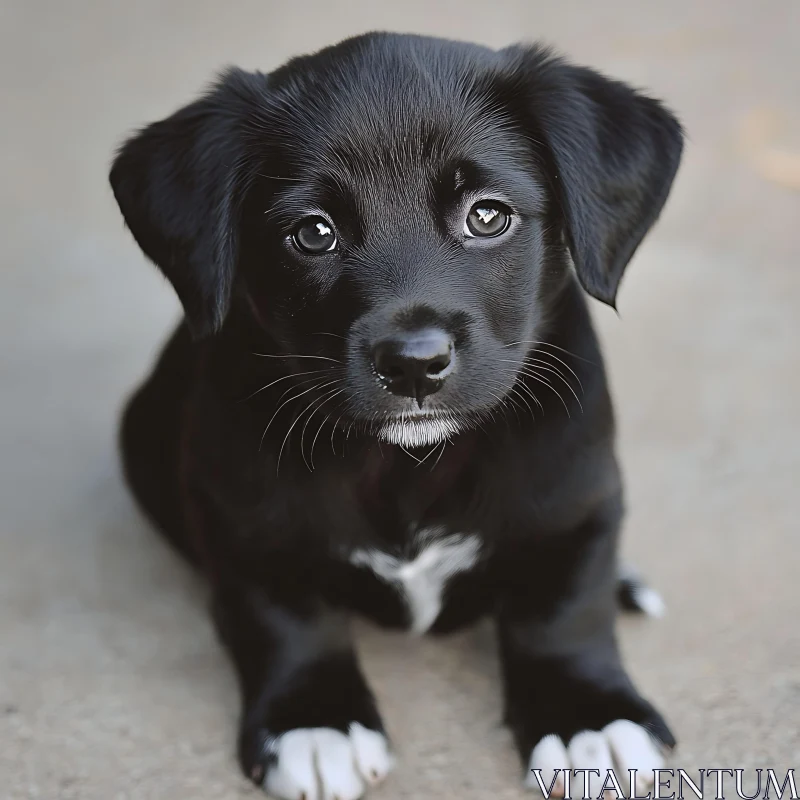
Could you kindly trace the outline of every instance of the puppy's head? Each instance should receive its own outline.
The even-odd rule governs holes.
[[[314,392],[337,400],[346,418],[393,442],[411,446],[435,443],[491,412],[512,391],[528,348],[542,335],[572,264],[586,292],[612,305],[623,270],[664,204],[680,158],[682,139],[679,124],[659,103],[587,69],[572,67],[542,49],[518,47],[497,52],[476,46],[420,37],[372,34],[293,61],[270,75],[229,71],[208,95],[127,141],[114,162],[110,182],[135,240],[174,285],[196,337],[215,334],[229,315],[251,315],[276,352],[343,362]]]

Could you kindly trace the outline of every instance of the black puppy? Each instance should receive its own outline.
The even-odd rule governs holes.
[[[122,441],[127,478],[146,512],[181,551],[205,571],[214,588],[216,621],[239,675],[244,703],[238,751],[244,771],[273,794],[285,798],[357,798],[392,767],[384,726],[353,650],[346,615],[354,609],[384,624],[417,631],[446,632],[488,613],[496,620],[504,684],[505,714],[525,763],[563,795],[565,768],[638,768],[642,787],[674,739],[658,712],[636,692],[620,661],[614,630],[618,538],[623,506],[611,404],[597,341],[582,290],[612,306],[623,270],[665,203],[683,149],[680,125],[660,103],[535,46],[501,50],[417,36],[370,34],[296,60],[268,75],[230,70],[206,96],[128,140],[114,162],[110,181],[126,222],[141,248],[175,286],[187,316],[124,415]]]

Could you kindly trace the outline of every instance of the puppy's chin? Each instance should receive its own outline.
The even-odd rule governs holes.
[[[377,432],[378,438],[386,442],[408,448],[414,448],[434,445],[443,441],[458,433],[462,426],[456,419],[450,417],[427,415],[402,415],[404,416],[387,420],[380,426]]]

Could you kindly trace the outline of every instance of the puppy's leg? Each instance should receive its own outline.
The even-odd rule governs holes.
[[[180,325],[165,346],[152,373],[126,404],[120,431],[120,446],[126,480],[139,505],[168,541],[193,564],[197,564],[198,556],[186,529],[180,499],[179,472],[181,434],[183,430],[184,407],[190,391],[193,372],[193,355],[190,335],[185,325]]]
[[[614,768],[626,793],[631,769],[638,770],[637,785],[641,790],[653,782],[653,770],[662,767],[662,748],[674,746],[675,740],[659,713],[638,694],[623,668],[614,634],[617,531],[621,514],[619,502],[614,501],[577,530],[554,537],[536,549],[527,574],[514,571],[498,617],[507,722],[511,728],[528,772],[525,783],[534,788],[539,786],[536,771],[553,798],[565,795],[565,770],[596,770],[600,773],[587,773],[593,797],[599,794],[608,769]],[[572,796],[583,796],[583,772],[573,776]]]
[[[239,758],[245,774],[275,797],[291,800],[353,800],[361,796],[367,786],[380,782],[391,769],[392,761],[382,722],[353,650],[346,618],[317,601],[288,605],[276,603],[262,591],[223,581],[218,586],[215,605],[215,616],[220,634],[231,654],[239,676],[243,701],[243,710],[239,740]]]

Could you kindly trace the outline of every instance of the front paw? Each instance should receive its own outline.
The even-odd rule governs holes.
[[[394,764],[386,737],[382,732],[368,728],[357,722],[349,724],[346,732],[326,727],[292,729],[275,736],[261,730],[249,748],[251,764],[242,763],[249,777],[264,788],[267,793],[283,800],[355,800],[363,795],[367,787],[377,785],[386,777]]]
[[[545,736],[532,748],[528,764],[528,775],[525,782],[527,787],[537,789],[545,796],[554,798],[573,797],[598,797],[603,790],[616,791],[621,788],[624,796],[645,794],[652,788],[656,770],[663,767],[663,743],[658,740],[644,727],[626,719],[618,719],[598,730],[583,730],[566,739],[554,732]],[[610,769],[619,782],[619,787],[613,786]],[[636,770],[633,785],[630,770]],[[575,773],[574,769],[588,771]]]
[[[597,797],[603,789],[617,789],[605,780],[612,769],[627,797],[630,787],[630,770],[637,770],[635,785],[639,794],[646,793],[654,778],[654,771],[663,767],[665,751],[675,745],[675,740],[664,720],[651,704],[638,695],[622,673],[597,672],[593,680],[587,678],[585,666],[580,676],[576,678],[575,669],[561,663],[539,671],[536,681],[519,681],[514,684],[515,691],[507,699],[507,718],[527,770],[525,783],[529,787],[545,791],[546,795],[556,798],[569,794],[580,798],[584,793],[584,776],[588,778],[591,797]],[[595,770],[584,774],[573,770]]]

